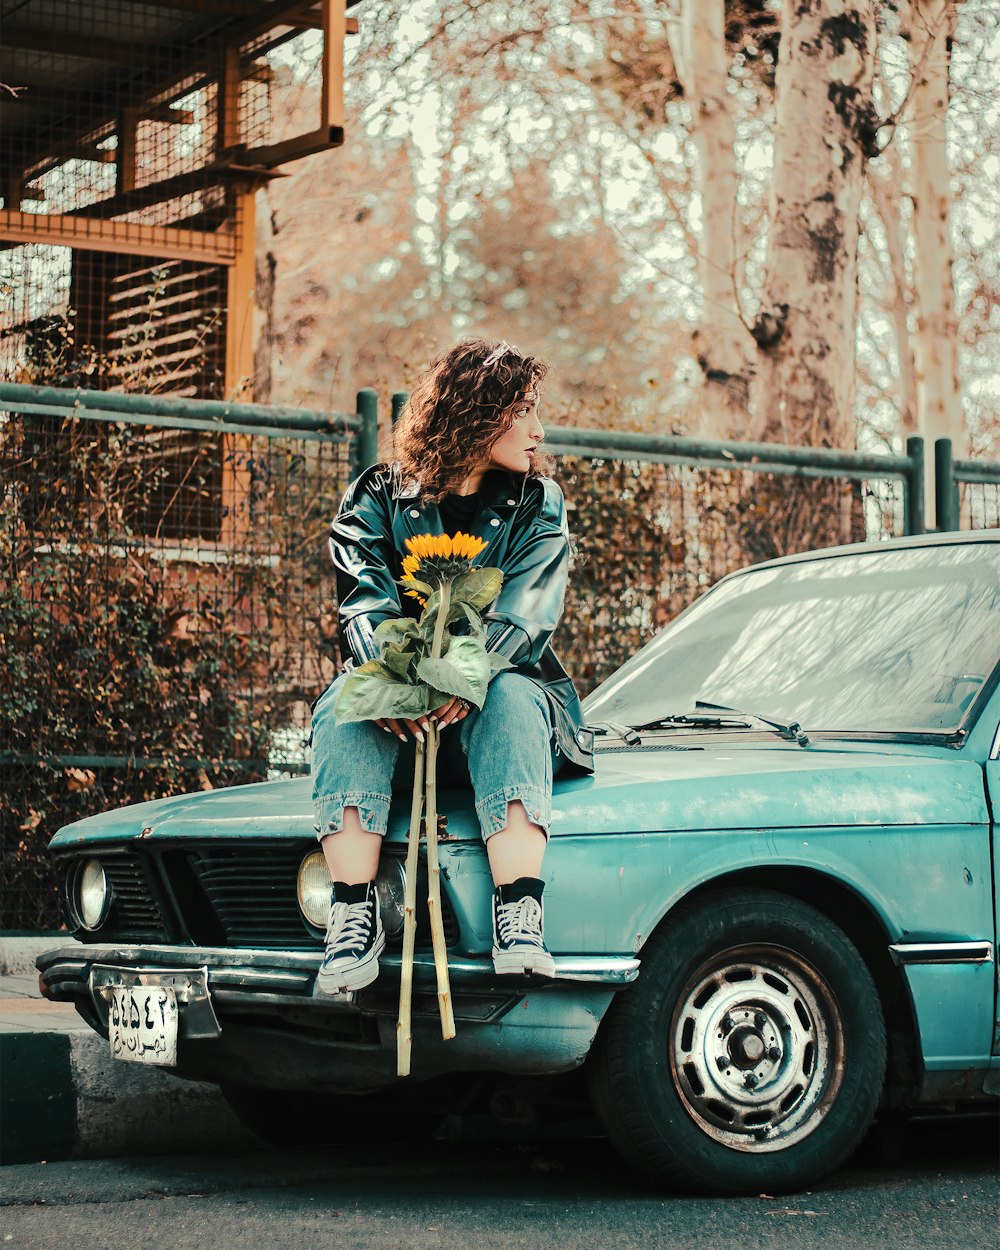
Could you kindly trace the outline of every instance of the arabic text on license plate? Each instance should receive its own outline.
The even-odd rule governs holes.
[[[178,1026],[178,1011],[175,990],[161,986],[118,986],[111,989],[109,1017],[109,1038],[112,1057],[127,1061],[172,1066],[176,1064]]]

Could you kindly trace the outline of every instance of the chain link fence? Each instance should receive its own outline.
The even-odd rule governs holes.
[[[0,383],[0,637],[8,660],[0,676],[1,929],[36,929],[58,925],[61,912],[46,850],[57,827],[93,812],[156,797],[306,771],[309,704],[337,671],[337,613],[326,539],[330,522],[350,477],[375,459],[375,394],[359,393],[357,414],[325,414],[107,392],[82,392]],[[720,576],[745,563],[832,543],[921,530],[922,458],[918,439],[899,457],[709,444],[561,429],[548,432],[556,475],[567,497],[575,558],[565,614],[554,644],[584,695]]]
[[[317,415],[312,428],[254,427],[232,419],[222,428],[209,416],[175,417],[82,408],[68,415],[51,402],[11,404],[0,399],[0,473],[4,503],[0,529],[0,636],[6,660],[0,674],[1,929],[45,928],[58,923],[59,908],[45,848],[59,826],[98,810],[179,792],[261,779],[283,764],[290,742],[298,761],[311,698],[334,673],[335,615],[326,542],[329,523],[352,471],[350,433]],[[95,394],[101,404],[150,398]],[[193,404],[187,411],[204,414],[212,406]]]

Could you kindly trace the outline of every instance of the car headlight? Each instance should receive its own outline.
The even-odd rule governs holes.
[[[319,850],[308,853],[300,864],[297,882],[297,893],[300,910],[309,924],[318,929],[326,929],[331,897],[331,879],[323,852]],[[394,937],[402,933],[404,917],[404,889],[405,873],[403,864],[397,859],[387,857],[380,866],[375,882],[378,895],[383,928],[387,936]]]
[[[298,871],[297,886],[297,894],[299,907],[307,922],[314,927],[325,930],[329,913],[332,883],[324,854],[320,849],[309,853],[302,860]]]
[[[375,883],[378,894],[381,919],[387,937],[396,937],[402,932],[404,921],[404,902],[405,870],[403,862],[395,858],[385,857],[380,864]]]
[[[98,929],[106,918],[110,900],[110,892],[106,875],[103,867],[98,859],[87,859],[78,871],[76,882],[76,910],[83,927],[92,931]]]

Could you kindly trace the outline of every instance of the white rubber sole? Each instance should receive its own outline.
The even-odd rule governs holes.
[[[545,950],[530,949],[511,951],[502,951],[494,948],[492,954],[495,972],[499,975],[514,975],[533,974],[551,978],[555,977],[555,962],[553,956]]]
[[[385,947],[385,933],[379,935],[368,954],[361,961],[349,956],[328,966],[321,965],[314,982],[313,996],[319,997],[351,992],[365,988],[377,979],[379,972],[379,958]]]

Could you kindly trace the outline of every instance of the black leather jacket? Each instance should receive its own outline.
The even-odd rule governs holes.
[[[479,493],[479,509],[467,530],[489,542],[476,564],[503,569],[504,581],[498,598],[483,615],[487,630],[487,649],[503,655],[547,693],[553,717],[557,747],[569,765],[586,772],[593,771],[592,734],[586,728],[576,689],[549,645],[562,613],[568,575],[570,550],[563,495],[556,482],[492,469],[484,476]],[[393,466],[377,465],[363,472],[347,489],[329,536],[339,600],[341,652],[347,668],[378,656],[372,632],[386,618],[419,614],[416,601],[401,595],[398,585],[405,539],[422,533],[441,534],[444,528],[437,505],[420,505],[418,488],[404,489]]]

